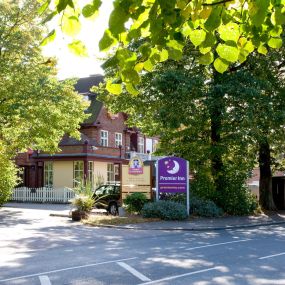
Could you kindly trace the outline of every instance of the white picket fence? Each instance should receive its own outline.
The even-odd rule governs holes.
[[[26,202],[55,203],[66,203],[70,202],[71,199],[75,197],[75,194],[73,190],[68,188],[63,188],[55,189],[46,187],[38,188],[19,187],[14,189],[12,195],[11,200],[14,201]]]

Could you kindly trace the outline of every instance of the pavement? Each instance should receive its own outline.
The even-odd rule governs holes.
[[[172,231],[170,230],[178,231],[201,231],[246,228],[272,225],[285,224],[285,211],[281,212],[272,212],[249,216],[228,216],[217,218],[203,218],[190,216],[189,220],[183,221],[163,221],[142,223],[121,225],[116,226],[110,225],[102,225],[102,227],[137,230],[159,230]],[[70,219],[70,211],[72,210],[72,206],[68,204],[46,204],[24,203],[7,203],[1,208],[3,209],[8,208],[28,210],[32,213],[44,213],[50,216]],[[94,210],[92,214],[103,214],[104,210]]]

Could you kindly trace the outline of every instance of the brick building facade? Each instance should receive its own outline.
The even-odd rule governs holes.
[[[85,78],[80,78],[74,88],[86,99],[90,101],[90,105],[87,111],[91,115],[81,126],[80,130],[81,136],[80,140],[76,140],[65,135],[59,144],[61,151],[54,154],[50,154],[39,151],[35,151],[29,150],[28,152],[19,154],[16,159],[17,165],[23,169],[22,180],[22,185],[35,188],[44,186],[56,188],[68,187],[72,188],[85,177],[92,183],[95,188],[99,182],[109,183],[118,182],[120,179],[120,168],[122,164],[127,164],[132,151],[145,155],[153,152],[158,141],[158,138],[149,138],[140,133],[138,129],[134,127],[130,127],[126,125],[126,114],[122,113],[115,114],[110,114],[103,104],[97,100],[96,94],[90,92],[90,88],[103,80],[103,76],[95,75]]]

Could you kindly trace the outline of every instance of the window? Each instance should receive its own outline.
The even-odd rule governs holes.
[[[158,140],[154,139],[156,140],[153,140],[153,150],[151,151],[155,152],[157,150]]]
[[[74,187],[77,187],[79,183],[82,183],[84,176],[84,162],[82,161],[74,161],[73,168],[73,183]]]
[[[144,138],[142,137],[138,137],[138,153],[144,153]]]
[[[107,182],[110,183],[114,183],[115,179],[114,164],[108,164],[107,167]]]
[[[93,161],[88,161],[88,181],[91,185],[93,187],[94,176],[93,165]]]
[[[53,162],[52,162],[48,161],[50,162],[45,162],[44,165],[44,186],[47,187],[53,187]]]
[[[101,136],[100,143],[101,141],[101,146],[103,146],[107,147],[108,145],[108,131],[101,130]]]
[[[122,146],[122,133],[115,133],[115,146],[117,147]]]

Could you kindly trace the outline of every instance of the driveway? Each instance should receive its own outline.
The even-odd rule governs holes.
[[[49,216],[50,209],[38,209],[3,207],[0,211],[1,220],[0,229],[0,284],[9,285],[97,285],[155,284],[168,285],[172,284],[199,285],[234,285],[285,284],[285,274],[284,270],[285,256],[285,228],[283,224],[278,225],[262,226],[254,228],[217,230],[191,231],[140,230],[97,228],[86,227],[67,218]]]

